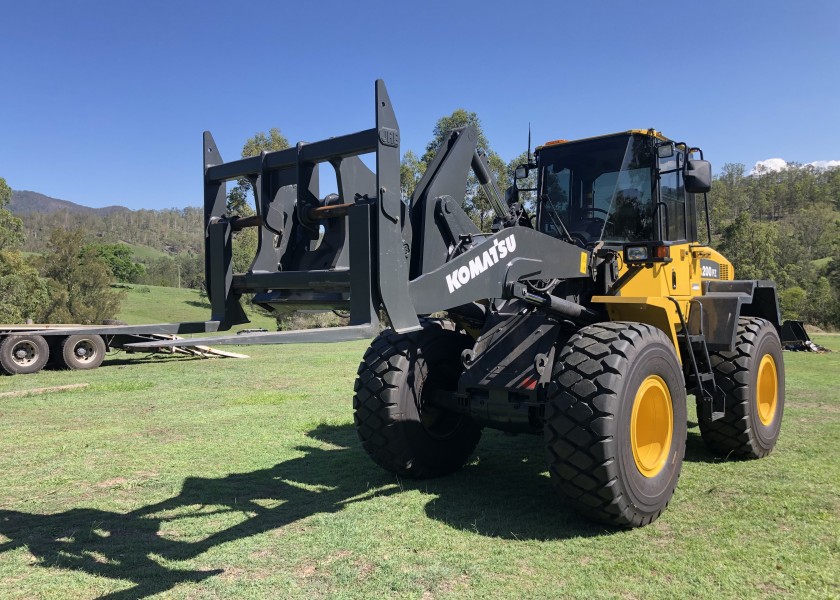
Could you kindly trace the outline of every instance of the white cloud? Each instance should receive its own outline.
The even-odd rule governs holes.
[[[819,161],[815,161],[807,164],[815,167],[818,169],[826,169],[836,167],[840,167],[840,160],[823,160]]]
[[[754,174],[760,170],[764,172],[775,172],[784,170],[788,167],[787,163],[784,159],[778,158],[772,158],[756,162],[750,174]]]
[[[771,158],[756,162],[749,174],[751,175],[755,174],[760,170],[763,172],[777,172],[789,168],[789,164],[784,159],[778,158]],[[812,166],[818,169],[826,169],[836,167],[840,167],[840,160],[821,160],[808,163],[802,166]]]

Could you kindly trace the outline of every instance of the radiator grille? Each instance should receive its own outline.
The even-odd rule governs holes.
[[[721,263],[719,273],[719,278],[722,280],[729,280],[731,279],[729,270],[729,266]]]

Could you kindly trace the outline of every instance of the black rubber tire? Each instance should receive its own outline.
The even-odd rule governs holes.
[[[685,380],[673,344],[663,331],[647,324],[624,322],[607,322],[584,327],[569,339],[555,362],[552,381],[546,389],[547,399],[544,433],[550,475],[561,495],[587,518],[614,526],[635,527],[646,525],[658,518],[668,504],[677,485],[684,456],[687,425]],[[671,442],[659,471],[646,477],[635,463],[631,441],[632,409],[640,386],[652,376],[657,376],[666,386],[671,399],[672,423]]]
[[[720,352],[710,353],[716,384],[726,393],[725,416],[713,422],[703,419],[698,404],[698,420],[702,438],[711,451],[719,455],[750,459],[760,458],[769,454],[775,446],[780,431],[784,408],[785,392],[785,377],[782,347],[777,331],[769,321],[754,317],[741,317],[739,321],[735,348],[734,352]],[[776,367],[778,396],[772,421],[767,426],[758,418],[757,389],[758,368],[763,357],[768,354],[772,357]]]
[[[8,375],[36,373],[44,367],[49,359],[49,346],[44,337],[37,335],[9,335],[0,340],[0,370]]]
[[[445,320],[425,320],[422,330],[402,335],[387,329],[374,339],[360,364],[354,388],[354,420],[358,434],[367,453],[379,466],[398,475],[411,478],[425,478],[445,475],[462,467],[474,450],[481,435],[481,430],[469,417],[428,406],[427,400],[435,389],[455,390],[462,370],[460,356],[464,349],[472,347],[474,341],[467,334],[457,331],[453,322]]]
[[[106,345],[101,336],[80,334],[68,336],[60,340],[54,360],[57,368],[76,370],[88,370],[98,368],[102,363],[106,354]]]

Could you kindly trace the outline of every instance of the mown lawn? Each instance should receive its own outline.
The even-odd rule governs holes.
[[[204,321],[209,319],[211,315],[209,300],[198,291],[193,289],[151,286],[136,284],[120,284],[125,293],[118,319],[130,324],[170,323],[179,322]],[[234,327],[232,331],[249,328],[264,328],[270,331],[276,330],[276,321],[252,306],[242,303],[251,321],[252,322]]]
[[[129,247],[131,249],[133,257],[136,260],[148,262],[156,259],[169,257],[170,255],[166,253],[149,246],[148,246],[121,241],[119,243]]]
[[[456,475],[423,482],[401,480],[376,468],[360,448],[352,425],[351,398],[355,370],[366,344],[360,342],[331,345],[242,348],[252,359],[147,358],[117,354],[94,372],[43,372],[37,375],[0,378],[0,392],[84,382],[90,387],[65,393],[0,398],[0,598],[134,598],[158,593],[171,598],[487,598],[837,598],[840,593],[840,398],[840,352],[822,355],[786,353],[788,379],[785,421],[777,450],[762,461],[742,462],[717,459],[704,450],[691,410],[687,457],[677,494],[663,517],[647,528],[618,532],[585,522],[554,498],[545,470],[540,438],[486,432],[471,463]],[[825,336],[816,340],[840,351],[840,337]]]

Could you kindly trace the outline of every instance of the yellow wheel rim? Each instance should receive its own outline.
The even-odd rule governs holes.
[[[671,396],[666,383],[657,375],[650,375],[642,383],[635,397],[632,410],[630,428],[631,446],[636,467],[643,476],[652,478],[659,474],[665,465],[670,451],[673,432],[673,410]]]
[[[763,425],[768,426],[774,421],[778,400],[778,377],[776,365],[773,357],[769,354],[765,354],[761,360],[758,368],[756,398],[757,411],[759,419]]]

